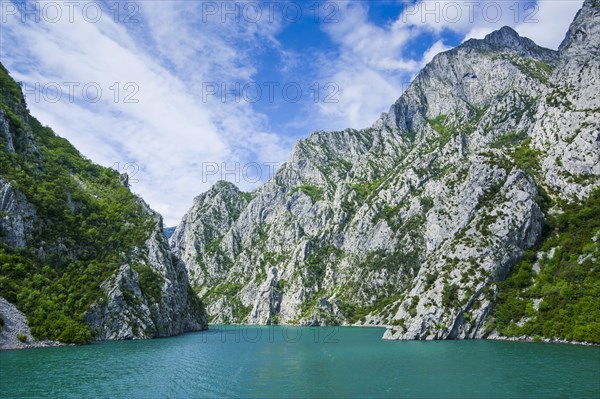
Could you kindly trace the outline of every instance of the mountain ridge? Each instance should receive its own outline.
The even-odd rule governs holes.
[[[39,123],[28,111],[21,89],[0,63],[0,228],[0,297],[4,298],[2,318],[4,328],[0,336],[0,348],[36,346],[39,340],[59,341],[65,343],[83,343],[91,340],[120,339],[139,339],[171,335],[207,328],[206,314],[200,301],[191,290],[184,265],[170,253],[167,242],[162,233],[162,218],[141,199],[130,192],[126,177],[113,170],[98,166],[83,157],[70,143]],[[21,325],[26,316],[29,331],[22,331],[25,343],[3,333]]]
[[[569,173],[576,177],[555,179],[552,174],[563,167],[548,164],[544,154],[560,158],[565,147],[548,139],[538,123],[551,117],[545,100],[552,103],[560,72],[568,71],[559,52],[542,48],[507,27],[480,40],[471,40],[437,56],[420,72],[402,96],[369,129],[348,129],[338,132],[314,132],[294,146],[289,158],[270,181],[254,191],[246,206],[232,213],[222,212],[218,231],[210,224],[186,223],[187,232],[169,241],[189,269],[201,274],[195,286],[204,301],[213,322],[386,325],[386,339],[435,339],[488,337],[493,331],[487,326],[499,294],[499,284],[526,252],[544,238],[548,215],[562,203],[585,199],[598,187],[600,171],[593,164],[599,147],[578,144],[579,155]],[[571,143],[587,143],[598,125],[597,110],[592,112]],[[184,220],[194,220],[201,208],[206,215],[223,205],[198,197]],[[571,87],[570,94],[593,92],[599,82],[593,72],[585,83]],[[580,15],[595,21],[592,2],[587,0]],[[208,243],[196,230],[211,229],[217,233]],[[581,52],[576,55],[595,63],[594,52]],[[569,157],[565,157],[565,167],[570,167]],[[568,123],[579,120],[572,114]]]

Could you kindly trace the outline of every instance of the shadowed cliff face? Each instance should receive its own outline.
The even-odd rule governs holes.
[[[587,0],[558,52],[543,48],[506,27],[480,40],[471,40],[432,59],[395,104],[368,129],[314,133],[296,144],[288,160],[270,181],[249,196],[224,181],[197,198],[170,240],[171,247],[185,263],[194,285],[214,322],[389,325],[385,339],[434,339],[479,337],[484,335],[483,325],[497,297],[497,282],[503,280],[525,251],[541,239],[549,200],[576,201],[585,198],[599,185],[598,96],[597,6]]]

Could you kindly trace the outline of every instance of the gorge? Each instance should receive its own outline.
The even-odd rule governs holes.
[[[210,324],[385,326],[385,340],[430,340],[510,337],[600,343],[600,1],[586,0],[557,51],[545,49],[507,27],[437,55],[416,77],[404,93],[369,129],[313,133],[295,145],[288,160],[266,184],[247,194],[229,182],[219,182],[198,197],[168,240],[163,233],[162,217],[129,190],[127,176],[94,164],[29,114],[20,86],[0,66],[0,298],[0,348],[13,348],[60,343],[155,338],[206,329]]]

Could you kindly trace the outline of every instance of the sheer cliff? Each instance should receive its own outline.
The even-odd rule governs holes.
[[[270,181],[248,195],[223,181],[197,198],[170,240],[173,251],[184,260],[196,292],[205,302],[213,322],[386,325],[388,339],[438,339],[484,337],[500,328],[492,315],[503,282],[526,253],[534,263],[538,246],[550,238],[551,221],[569,206],[578,207],[599,189],[600,181],[600,143],[598,2],[587,1],[575,20],[558,52],[543,48],[506,26],[481,40],[469,40],[454,49],[437,55],[418,75],[396,103],[368,129],[313,133],[296,144],[289,158]],[[588,259],[597,266],[597,244]],[[509,317],[504,323],[525,323]],[[590,226],[591,236],[599,232]],[[598,286],[597,275],[592,285]]]

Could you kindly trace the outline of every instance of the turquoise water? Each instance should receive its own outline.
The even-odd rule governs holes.
[[[143,341],[102,342],[86,346],[32,349],[0,352],[0,397],[72,397],[141,398],[168,397],[172,398],[203,397],[358,397],[529,398],[581,398],[600,397],[600,348],[549,344],[482,341],[392,342],[381,340],[383,329],[341,327],[319,328],[236,326],[212,326],[210,331],[169,338]]]

